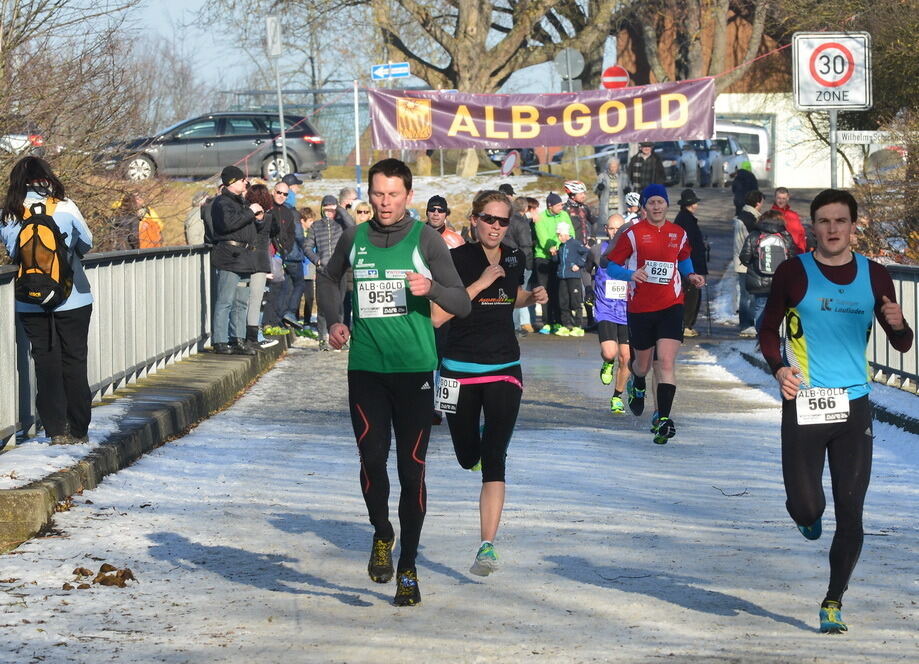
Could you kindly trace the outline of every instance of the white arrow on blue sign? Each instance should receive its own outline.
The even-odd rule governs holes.
[[[373,80],[382,80],[410,77],[409,62],[400,62],[396,63],[379,64],[371,66],[371,76]]]

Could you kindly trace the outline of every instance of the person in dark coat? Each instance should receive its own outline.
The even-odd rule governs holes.
[[[705,276],[708,274],[707,265],[707,244],[694,213],[697,209],[700,200],[692,189],[683,189],[679,202],[680,210],[673,222],[683,228],[687,235],[691,248],[691,258],[694,270],[697,274]],[[684,336],[692,337],[697,336],[698,332],[694,330],[700,306],[701,296],[701,291],[686,280],[683,284],[685,291],[684,314]]]
[[[746,203],[746,197],[748,193],[759,189],[757,180],[755,176],[752,172],[752,167],[750,161],[744,161],[733,175],[733,180],[731,185],[735,210],[735,215],[739,215]]]
[[[642,142],[639,146],[639,152],[630,159],[628,165],[628,176],[633,191],[641,191],[650,184],[665,184],[665,171],[661,160],[653,151],[654,144],[650,142]]]
[[[255,350],[245,343],[245,330],[249,291],[249,276],[259,268],[257,246],[258,229],[264,216],[264,209],[256,203],[247,204],[243,197],[249,183],[242,171],[236,166],[226,166],[220,176],[225,189],[212,203],[211,214],[216,242],[211,257],[212,266],[216,271],[216,289],[212,340],[215,354],[256,354]]]

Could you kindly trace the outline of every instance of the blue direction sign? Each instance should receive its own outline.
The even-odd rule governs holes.
[[[371,76],[373,80],[383,80],[399,78],[405,78],[410,76],[409,62],[400,62],[398,63],[379,64],[371,66]]]

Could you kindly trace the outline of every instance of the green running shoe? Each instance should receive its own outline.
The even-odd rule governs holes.
[[[657,444],[666,444],[669,439],[674,437],[676,432],[675,425],[669,417],[660,417],[654,432],[653,442]]]
[[[482,465],[481,458],[468,470],[473,471],[481,471],[482,469]]]
[[[397,606],[413,606],[419,604],[421,600],[419,585],[416,571],[412,569],[399,572],[397,578],[397,588],[393,603]]]
[[[392,579],[394,572],[392,553],[395,543],[395,539],[386,540],[374,537],[370,559],[368,565],[368,573],[372,581],[379,583],[387,583]]]
[[[497,571],[499,567],[498,556],[492,543],[486,542],[480,546],[474,561],[469,571],[473,574],[484,577],[492,573]]]
[[[842,621],[841,610],[841,605],[838,601],[826,600],[821,604],[820,615],[820,633],[837,634],[847,631],[847,625]]]
[[[572,336],[571,330],[568,328],[563,326],[559,326],[553,333],[557,336],[565,337]]]
[[[585,337],[585,330],[580,327],[572,327],[569,332],[569,336],[576,337]]]
[[[625,410],[624,404],[621,397],[613,396],[610,400],[610,409],[611,413],[616,414],[624,414]]]
[[[604,385],[610,385],[613,379],[613,375],[614,363],[608,362],[604,362],[601,368],[600,377],[601,383]]]

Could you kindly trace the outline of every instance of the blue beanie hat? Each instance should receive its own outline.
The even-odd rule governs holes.
[[[648,199],[653,196],[659,196],[663,198],[669,206],[669,199],[666,188],[662,185],[658,184],[650,184],[643,189],[641,196],[641,206],[644,207]]]
[[[547,208],[562,202],[560,195],[554,192],[550,192],[547,197]]]

